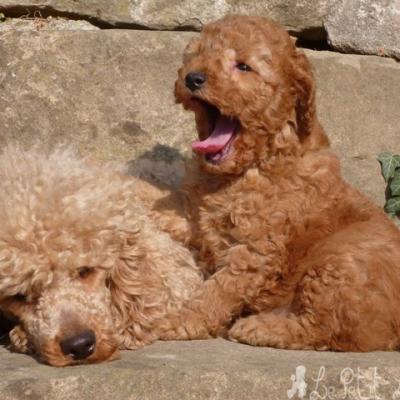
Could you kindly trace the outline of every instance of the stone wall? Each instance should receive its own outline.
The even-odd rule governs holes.
[[[400,58],[400,33],[398,27],[400,23],[400,0],[272,0],[268,1],[246,0],[95,0],[88,1],[74,0],[0,0],[0,11],[7,17],[60,16],[75,20],[86,20],[97,26],[104,28],[113,28],[167,30],[200,30],[202,25],[230,13],[238,13],[265,16],[277,20],[299,37],[319,41],[328,40],[333,49],[350,53],[385,55]]]

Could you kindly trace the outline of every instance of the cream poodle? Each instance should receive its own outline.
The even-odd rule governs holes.
[[[148,187],[145,183],[123,175],[118,168],[108,165],[103,166],[80,158],[70,149],[58,149],[49,154],[35,148],[28,151],[9,145],[0,156],[0,311],[16,322],[10,334],[11,348],[16,351],[33,353],[43,362],[56,366],[98,362],[115,358],[119,349],[133,349],[155,341],[157,325],[168,311],[178,308],[199,285],[202,279],[189,251],[156,228],[139,198],[138,193],[145,198]]]

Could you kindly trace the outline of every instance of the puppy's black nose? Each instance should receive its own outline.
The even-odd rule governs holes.
[[[76,335],[63,340],[60,343],[61,349],[64,355],[72,357],[75,360],[82,360],[88,358],[94,352],[96,343],[96,338],[94,332],[91,330],[85,330]]]
[[[186,85],[192,92],[201,88],[205,82],[206,80],[206,75],[200,72],[191,72],[186,75],[185,80]]]

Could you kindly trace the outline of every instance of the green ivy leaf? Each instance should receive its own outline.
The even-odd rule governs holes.
[[[394,177],[394,175],[396,168],[400,167],[400,156],[387,152],[384,152],[380,154],[379,153],[378,160],[381,164],[381,168],[382,174],[387,183],[390,179]]]
[[[390,183],[390,188],[391,196],[400,196],[400,170],[396,170],[393,178]]]
[[[396,196],[389,199],[387,201],[384,208],[387,213],[393,217],[397,215],[400,211],[400,196]]]

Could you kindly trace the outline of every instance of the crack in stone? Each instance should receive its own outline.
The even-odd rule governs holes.
[[[320,51],[331,51],[332,49],[328,42],[328,36],[326,31],[324,27],[317,27],[313,28],[306,28],[299,31],[293,31],[290,29],[288,29],[289,34],[297,38],[296,45],[298,47],[303,48]]]

